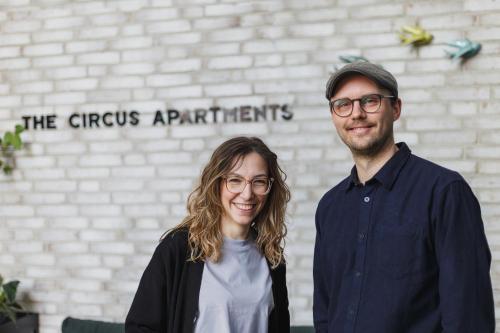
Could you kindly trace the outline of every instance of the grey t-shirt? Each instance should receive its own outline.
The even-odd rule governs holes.
[[[195,326],[195,333],[268,333],[268,317],[273,307],[272,284],[268,266],[264,256],[260,252],[252,239],[244,240],[235,240],[225,237],[222,247],[222,259],[217,263],[207,260],[204,266],[199,297],[199,306]]]

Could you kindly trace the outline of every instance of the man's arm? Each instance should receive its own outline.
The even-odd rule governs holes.
[[[316,214],[316,235],[314,255],[313,274],[314,285],[313,306],[313,313],[315,332],[319,333],[328,332],[328,315],[329,295],[327,291],[328,289],[324,280],[324,271],[322,267],[322,246],[320,226],[319,224],[320,208],[318,207]]]
[[[446,186],[438,196],[439,200],[433,218],[435,225],[435,241],[436,255],[439,267],[439,283],[440,305],[444,332],[481,333],[494,333],[495,327],[494,307],[490,274],[491,255],[485,235],[479,204],[469,186],[462,180],[457,180]]]

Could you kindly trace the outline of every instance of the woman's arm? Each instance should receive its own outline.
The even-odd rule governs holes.
[[[166,244],[160,244],[156,249],[150,262],[144,272],[125,322],[125,333],[164,333],[168,330],[166,329],[167,321],[167,284],[165,263],[161,248]]]

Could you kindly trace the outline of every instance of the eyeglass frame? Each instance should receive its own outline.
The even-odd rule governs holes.
[[[253,187],[253,181],[260,178],[259,177],[259,176],[250,180],[250,181],[243,177],[238,175],[226,175],[221,177],[224,179],[224,180],[226,188],[229,192],[235,194],[239,194],[243,193],[246,188],[246,187],[249,183],[251,186],[251,190],[254,195],[266,195],[270,193],[274,179],[275,178],[264,176],[267,178],[268,182],[268,187],[265,193],[261,194],[255,193]],[[239,178],[245,181],[245,185],[243,188],[240,192],[234,192],[229,189],[227,180],[231,177]]]
[[[375,93],[373,94],[368,94],[364,95],[359,98],[355,99],[351,99],[346,97],[345,98],[341,98],[331,101],[329,101],[330,113],[334,113],[338,116],[343,118],[351,116],[352,113],[354,109],[354,102],[358,100],[361,110],[362,110],[367,113],[373,114],[379,112],[380,108],[382,104],[382,100],[383,98],[394,99],[398,97],[394,96],[388,96],[380,94]],[[361,102],[362,99],[367,97],[369,96],[376,96],[380,99],[378,108],[374,111],[369,111],[365,110]],[[336,112],[335,113],[334,104],[336,102],[340,100],[347,100],[351,101],[351,111],[346,115],[341,115]]]

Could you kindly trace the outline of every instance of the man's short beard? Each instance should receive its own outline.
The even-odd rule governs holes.
[[[354,156],[367,157],[374,157],[378,155],[386,147],[389,142],[394,141],[392,132],[388,131],[384,136],[379,139],[372,142],[367,146],[359,149],[351,145],[342,138],[342,141],[347,145],[351,152]]]

